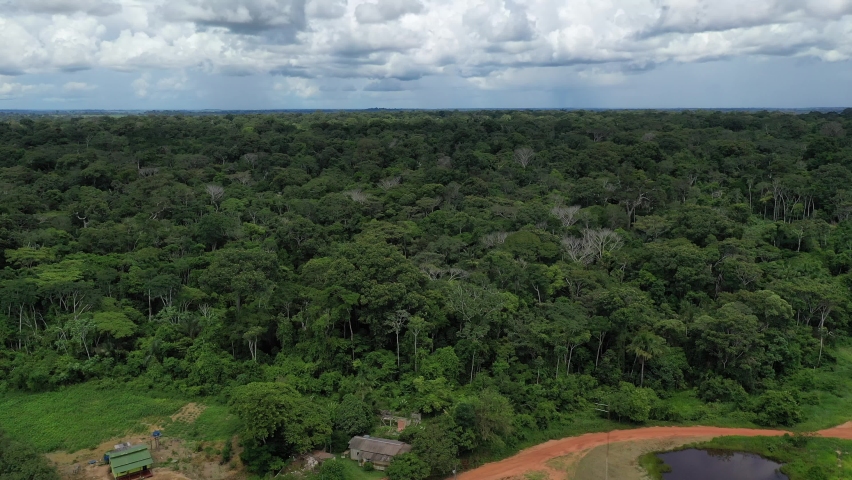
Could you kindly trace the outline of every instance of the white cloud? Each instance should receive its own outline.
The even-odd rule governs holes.
[[[158,90],[163,91],[181,91],[189,88],[189,80],[185,72],[180,72],[179,74],[161,79],[156,84]]]
[[[315,96],[320,90],[319,86],[316,80],[312,79],[293,77],[287,77],[275,83],[273,87],[273,90],[296,95],[303,98]]]
[[[17,74],[25,72],[34,66],[40,66],[46,61],[48,56],[38,39],[31,35],[27,28],[12,19],[0,17],[0,74]]]
[[[68,82],[63,85],[62,90],[66,92],[82,92],[94,90],[96,86],[83,82]]]
[[[133,89],[136,97],[144,98],[149,95],[149,90],[151,86],[150,81],[150,74],[144,73],[130,84]]]
[[[495,0],[488,0],[466,11],[463,17],[464,25],[471,29],[471,33],[478,35],[491,42],[523,41],[531,39],[534,33],[534,26],[528,17],[525,9],[511,1]]]
[[[375,3],[369,2],[358,5],[355,10],[355,17],[359,23],[368,24],[382,23],[398,19],[404,15],[420,13],[423,9],[423,4],[418,0],[379,0]]]
[[[100,39],[107,29],[92,17],[70,17],[63,15],[55,15],[52,19],[52,23],[39,32],[39,38],[49,53],[51,67],[66,70],[77,70],[89,68],[96,64]]]
[[[16,98],[21,96],[25,93],[34,89],[34,87],[30,85],[26,85],[18,83],[4,82],[0,82],[0,99],[5,99]]]

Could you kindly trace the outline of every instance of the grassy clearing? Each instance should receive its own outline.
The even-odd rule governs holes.
[[[169,421],[169,416],[178,411],[188,401],[172,396],[146,392],[142,393],[113,387],[101,388],[96,382],[67,387],[59,391],[36,394],[7,393],[0,397],[0,427],[13,438],[26,440],[44,452],[64,450],[71,452],[95,447],[107,440],[128,433],[146,433],[154,424],[164,428],[166,435],[183,436],[197,440],[217,440],[227,438],[237,431],[236,420],[228,416],[226,407],[211,405],[192,425]]]
[[[669,466],[654,453],[648,453],[639,457],[638,460],[639,465],[646,471],[651,479],[663,479],[662,475],[665,473],[671,472],[671,467]]]
[[[376,471],[376,470],[368,472],[358,466],[357,462],[350,460],[342,460],[346,468],[346,480],[377,480],[385,478],[385,473],[381,471]]]
[[[838,362],[829,369],[815,370],[811,380],[815,389],[802,407],[804,421],[795,427],[795,431],[815,431],[839,425],[852,420],[852,347],[847,346],[832,350]]]
[[[100,390],[95,384],[84,384],[70,387],[59,391],[37,394],[6,394],[0,401],[0,426],[14,438],[25,439],[42,451],[66,450],[71,451],[94,447],[106,440],[129,431],[138,432],[146,427],[145,422],[172,414],[183,405],[182,401],[171,398],[158,398],[112,388]]]
[[[208,406],[194,422],[190,423],[183,421],[167,421],[164,426],[164,434],[184,439],[193,440],[214,441],[225,440],[232,437],[238,433],[240,425],[238,418],[229,413],[227,405],[208,405]]]

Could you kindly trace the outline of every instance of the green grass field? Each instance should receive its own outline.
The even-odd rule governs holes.
[[[45,452],[60,450],[74,451],[95,447],[107,440],[129,432],[138,433],[146,432],[153,423],[164,427],[164,433],[190,439],[203,440],[220,440],[235,434],[239,426],[236,419],[228,415],[226,407],[209,402],[209,406],[193,424],[182,422],[173,422],[168,418],[189,401],[170,395],[160,395],[152,393],[139,393],[113,387],[100,388],[96,382],[74,386],[53,392],[34,394],[6,393],[0,399],[0,427],[12,437],[27,441]]]
[[[170,436],[191,440],[216,441],[230,438],[238,432],[240,426],[239,419],[229,413],[227,406],[207,403],[207,407],[193,423],[167,420],[164,424],[164,433]]]
[[[814,431],[836,426],[852,420],[852,347],[847,346],[833,350],[838,362],[831,367],[830,371],[825,369],[815,371],[814,378],[818,388],[814,393],[816,400],[813,404],[803,405],[802,410],[804,421],[795,427],[795,431]]]
[[[376,480],[384,478],[385,476],[384,472],[374,470],[369,472],[358,466],[357,462],[350,460],[343,460],[346,467],[346,480]]]

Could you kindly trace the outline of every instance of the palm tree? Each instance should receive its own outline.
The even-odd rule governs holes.
[[[640,386],[642,388],[644,381],[644,368],[646,361],[653,359],[663,353],[666,343],[665,339],[647,330],[643,330],[636,335],[627,349],[632,352],[638,357],[641,363]]]

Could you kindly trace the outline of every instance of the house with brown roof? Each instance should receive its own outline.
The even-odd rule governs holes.
[[[357,461],[362,465],[367,462],[371,462],[377,470],[384,470],[395,456],[404,453],[410,452],[412,448],[411,445],[398,441],[367,436],[356,436],[351,439],[349,443],[350,458]]]

